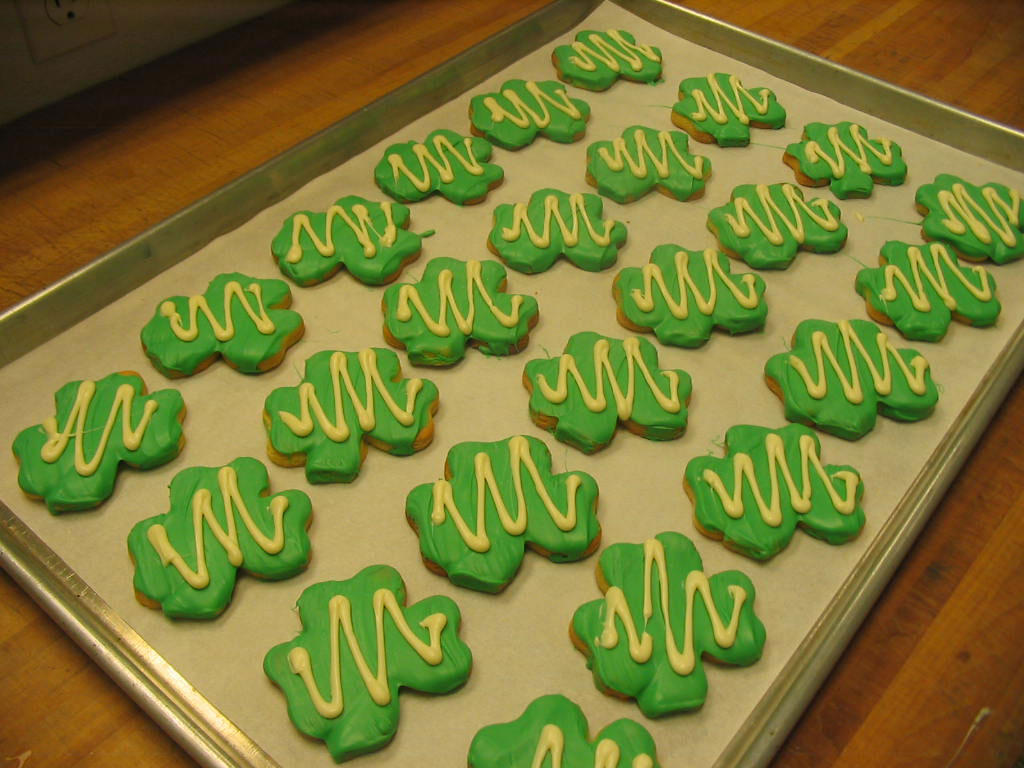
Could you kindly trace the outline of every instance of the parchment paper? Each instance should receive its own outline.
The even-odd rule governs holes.
[[[667,128],[680,79],[720,71],[738,74],[746,86],[769,85],[789,112],[788,125],[780,131],[754,131],[751,147],[731,150],[692,142],[692,150],[710,158],[714,168],[703,199],[681,204],[655,192],[627,206],[605,201],[606,215],[626,222],[630,236],[616,267],[595,275],[561,262],[541,276],[509,272],[508,290],[537,296],[541,317],[526,351],[510,358],[488,358],[475,351],[449,370],[412,369],[403,355],[405,373],[433,379],[442,394],[433,445],[411,458],[393,458],[371,448],[358,480],[350,485],[309,486],[302,471],[269,464],[260,413],[272,388],[297,385],[305,359],[319,350],[382,346],[379,288],[366,288],[343,272],[316,288],[293,288],[295,309],[304,316],[307,332],[279,368],[262,376],[244,376],[219,363],[193,378],[169,382],[143,356],[137,334],[165,296],[202,292],[214,274],[238,270],[260,277],[280,277],[269,253],[270,242],[289,213],[324,209],[346,193],[386,199],[372,182],[372,169],[390,142],[420,139],[442,126],[468,133],[468,100],[512,77],[553,79],[552,43],[308,186],[0,373],[2,439],[8,446],[18,431],[53,414],[52,394],[65,382],[134,368],[153,389],[177,386],[187,402],[186,445],[181,457],[155,472],[122,472],[115,495],[97,511],[53,517],[18,491],[14,457],[3,458],[0,497],[203,694],[285,766],[332,764],[323,744],[303,737],[287,719],[284,696],[262,675],[263,654],[300,630],[293,606],[303,588],[320,580],[349,578],[370,563],[391,563],[406,579],[410,603],[437,593],[451,595],[463,610],[462,636],[474,652],[474,669],[467,686],[446,697],[402,693],[399,734],[388,748],[358,760],[361,766],[464,765],[471,737],[483,725],[514,719],[536,696],[559,691],[582,705],[594,731],[620,717],[634,717],[652,731],[665,766],[710,765],[751,711],[862,555],[1021,319],[1022,263],[993,268],[1004,310],[996,328],[974,329],[955,324],[941,344],[908,343],[891,330],[895,342],[924,352],[942,392],[935,415],[915,425],[880,419],[873,433],[853,444],[822,434],[824,462],[856,466],[864,479],[867,525],[856,542],[836,548],[797,533],[790,547],[762,566],[696,533],[681,481],[687,460],[704,453],[718,454],[726,428],[739,423],[783,426],[782,406],[762,382],[767,357],[784,350],[799,320],[816,317],[834,320],[867,317],[852,282],[860,267],[877,265],[878,248],[889,238],[920,242],[913,192],[940,172],[951,172],[977,184],[994,181],[1024,189],[1022,176],[922,138],[679,39],[611,5],[599,8],[580,28],[623,28],[663,50],[664,80],[653,87],[620,82],[604,93],[569,92],[590,102],[593,114],[583,141],[567,146],[541,139],[517,153],[494,149],[507,178],[481,205],[460,208],[438,197],[411,206],[414,231],[437,230],[401,279],[414,280],[432,257],[485,258],[491,213],[499,203],[524,201],[540,187],[591,192],[584,180],[586,146],[636,123]],[[708,665],[709,695],[702,710],[649,722],[634,704],[600,694],[566,630],[576,607],[601,596],[594,579],[596,556],[577,564],[555,565],[529,552],[516,580],[497,597],[460,589],[423,568],[415,536],[404,520],[404,497],[415,485],[439,478],[448,448],[465,440],[498,440],[518,433],[541,436],[552,449],[556,471],[584,469],[599,480],[603,546],[677,529],[695,540],[709,574],[736,568],[750,575],[757,588],[756,610],[768,630],[763,659],[749,669]],[[530,422],[520,375],[529,358],[559,354],[570,334],[587,329],[622,338],[630,334],[616,323],[610,284],[620,268],[645,264],[654,246],[669,242],[693,249],[714,245],[705,218],[738,184],[794,181],[780,157],[786,144],[798,140],[804,122],[852,120],[902,145],[910,170],[905,186],[877,188],[868,200],[837,201],[851,233],[839,255],[801,254],[785,272],[764,272],[769,310],[765,331],[734,338],[717,332],[702,350],[659,347],[661,367],[685,368],[695,382],[688,429],[680,440],[656,444],[620,430],[609,448],[589,458],[559,443]],[[260,457],[270,468],[273,491],[300,487],[314,499],[313,560],[305,574],[277,584],[242,577],[226,614],[211,622],[174,622],[134,601],[125,537],[136,520],[167,511],[170,478],[187,466],[224,464],[241,455]],[[831,197],[825,188],[805,191],[809,197]]]

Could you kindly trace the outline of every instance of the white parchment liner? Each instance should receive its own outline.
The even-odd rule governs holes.
[[[303,588],[319,580],[348,578],[370,563],[389,563],[403,573],[411,603],[438,592],[454,597],[463,612],[462,636],[474,652],[474,669],[467,686],[443,698],[403,692],[401,725],[392,746],[358,761],[364,766],[463,765],[471,738],[483,725],[514,719],[536,696],[559,691],[581,704],[595,731],[618,717],[633,717],[653,731],[664,766],[709,766],[760,699],[861,556],[1022,318],[1022,264],[993,268],[1004,310],[996,328],[977,330],[955,324],[940,344],[908,343],[891,331],[897,346],[911,346],[926,354],[942,394],[934,416],[914,425],[880,419],[874,432],[854,444],[822,434],[824,462],[853,465],[863,474],[867,523],[858,541],[834,548],[798,533],[787,550],[761,566],[696,533],[681,481],[684,464],[697,454],[719,454],[723,434],[734,423],[783,426],[782,406],[763,383],[763,362],[786,347],[799,320],[815,317],[833,320],[867,317],[852,282],[861,266],[876,266],[879,247],[888,239],[920,242],[913,192],[943,171],[979,184],[993,180],[1024,189],[1023,176],[913,134],[661,31],[615,6],[601,6],[580,28],[624,28],[663,50],[665,79],[653,87],[620,82],[603,94],[569,90],[590,103],[593,112],[584,140],[566,147],[543,139],[516,153],[495,149],[494,158],[507,178],[481,205],[461,208],[438,197],[411,206],[414,231],[437,230],[401,279],[415,280],[432,257],[485,258],[491,213],[499,203],[524,201],[539,187],[591,192],[584,181],[585,147],[634,123],[671,129],[669,115],[680,79],[722,71],[775,90],[790,118],[781,131],[754,131],[751,147],[729,150],[693,142],[692,150],[711,159],[714,170],[703,199],[683,204],[654,193],[626,207],[606,200],[605,215],[625,221],[630,236],[616,266],[600,274],[585,273],[562,261],[545,274],[529,276],[509,271],[509,291],[536,295],[541,317],[525,353],[501,360],[473,352],[450,370],[413,369],[403,357],[405,373],[433,379],[442,394],[434,443],[410,458],[393,458],[371,448],[358,480],[350,485],[309,486],[302,472],[269,464],[260,413],[272,388],[297,384],[306,358],[319,350],[381,346],[380,289],[363,287],[343,272],[314,289],[293,288],[295,309],[304,316],[307,332],[278,369],[258,377],[244,376],[219,363],[194,378],[169,383],[153,369],[139,347],[138,332],[164,296],[199,292],[219,272],[239,270],[258,277],[280,277],[269,255],[270,242],[287,215],[301,209],[321,210],[346,193],[386,199],[372,182],[372,169],[390,142],[420,139],[441,126],[468,133],[468,99],[513,77],[551,80],[550,44],[249,221],[103,311],[0,371],[2,441],[9,446],[17,432],[53,413],[52,393],[66,382],[134,368],[152,389],[176,386],[187,401],[186,446],[180,458],[155,472],[122,472],[114,497],[97,511],[54,518],[20,493],[10,452],[0,479],[0,497],[189,681],[284,765],[330,765],[324,746],[299,734],[287,719],[284,698],[261,672],[263,654],[300,630],[293,604]],[[552,449],[556,471],[583,469],[598,479],[604,546],[676,529],[695,539],[708,573],[737,568],[749,574],[757,587],[756,610],[768,630],[763,659],[749,669],[708,665],[709,697],[700,712],[647,721],[635,705],[599,694],[581,655],[568,641],[568,624],[575,607],[600,596],[594,578],[595,557],[581,563],[557,566],[529,552],[517,579],[498,597],[459,589],[422,567],[416,538],[404,519],[404,497],[413,486],[439,478],[448,449],[461,441],[499,439],[518,433],[540,436]],[[681,439],[657,444],[621,431],[608,449],[589,457],[559,443],[530,422],[521,376],[527,359],[560,353],[570,334],[587,329],[622,338],[629,334],[616,323],[610,283],[621,266],[641,266],[659,243],[696,249],[714,245],[705,220],[737,184],[794,181],[780,155],[806,122],[852,120],[901,144],[910,169],[905,186],[877,188],[868,200],[837,201],[850,231],[847,247],[834,256],[801,253],[785,272],[764,272],[770,309],[764,332],[734,338],[718,333],[700,351],[659,347],[662,367],[684,368],[694,379],[689,428]],[[176,623],[134,601],[125,536],[136,521],[168,510],[167,484],[187,466],[224,464],[243,454],[268,463],[274,491],[300,487],[314,499],[313,560],[305,574],[277,584],[242,577],[228,611],[215,621]],[[826,187],[806,194],[832,198]]]

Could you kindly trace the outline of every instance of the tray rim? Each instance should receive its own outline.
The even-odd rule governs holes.
[[[487,77],[580,23],[602,0],[557,0],[413,79],[192,204],[0,314],[0,368],[7,365],[111,301],[122,296],[306,183],[393,132],[408,120],[375,121],[375,113],[413,104],[413,118],[464,93]],[[714,765],[718,767],[764,765],[778,749],[878,598],[1024,367],[1024,326],[1023,322],[979,382],[971,396],[854,569]],[[279,764],[183,678],[0,499],[0,566],[173,738],[203,766],[275,766]],[[667,31],[825,95],[816,79],[844,85],[843,102],[932,139],[1024,172],[1023,132],[665,0],[608,0]],[[196,217],[210,216],[216,226],[195,227]],[[933,127],[942,123],[955,129],[939,137]],[[88,295],[88,307],[68,297]],[[918,115],[910,123],[896,110]],[[757,58],[770,54],[772,67]],[[355,133],[360,141],[344,140]]]

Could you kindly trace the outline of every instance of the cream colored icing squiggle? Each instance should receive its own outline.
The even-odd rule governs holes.
[[[435,666],[443,661],[441,635],[448,618],[442,613],[431,614],[418,624],[429,632],[427,643],[416,635],[408,624],[393,592],[385,587],[374,591],[373,602],[376,636],[376,675],[371,671],[355,633],[350,599],[342,595],[333,596],[329,602],[330,684],[330,699],[324,699],[313,675],[309,652],[303,647],[292,648],[287,655],[291,671],[301,677],[313,706],[322,717],[332,719],[339,717],[344,709],[340,647],[340,639],[343,634],[361,678],[373,701],[379,706],[386,706],[391,700],[387,655],[384,637],[384,613],[389,614],[396,628],[410,646],[426,663]]]
[[[941,242],[927,245],[931,262],[930,268],[921,248],[914,246],[908,247],[907,254],[912,276],[908,276],[894,264],[887,264],[884,269],[885,286],[878,296],[885,301],[892,301],[898,298],[897,281],[902,285],[915,310],[924,312],[931,310],[931,303],[924,286],[925,280],[929,283],[949,310],[957,309],[957,302],[950,292],[946,277],[947,272],[955,277],[971,295],[980,301],[989,301],[993,295],[987,270],[980,266],[968,266],[969,270],[979,279],[981,285],[975,285],[961,270],[953,255]]]
[[[571,375],[576,382],[583,401],[588,410],[596,413],[604,411],[607,406],[605,383],[606,374],[616,405],[619,418],[624,420],[631,417],[634,405],[636,371],[638,367],[649,389],[661,408],[669,413],[678,413],[683,406],[678,395],[679,376],[677,372],[670,370],[660,372],[668,384],[668,394],[664,394],[658,387],[651,372],[641,356],[639,340],[634,336],[622,341],[628,369],[627,385],[624,392],[620,386],[609,358],[610,346],[608,339],[601,338],[595,342],[593,351],[595,387],[594,393],[590,392],[572,354],[563,354],[559,359],[559,372],[556,386],[552,387],[542,374],[537,379],[542,395],[551,403],[560,403],[567,399],[569,391],[568,379]]]
[[[526,104],[518,92],[512,89],[505,89],[500,94],[510,103],[512,111],[500,104],[494,96],[488,96],[483,99],[483,105],[490,113],[491,119],[496,123],[507,120],[521,129],[534,125],[540,128],[547,127],[551,121],[549,105],[573,119],[582,119],[582,114],[572,102],[564,88],[559,88],[550,94],[541,89],[536,81],[524,81],[524,88],[536,99],[539,111],[536,111]]]
[[[292,218],[292,242],[286,257],[287,263],[296,263],[302,260],[303,249],[300,243],[301,234],[305,234],[319,253],[325,257],[333,256],[336,251],[334,241],[333,228],[335,218],[340,218],[351,231],[363,249],[365,258],[373,258],[378,252],[371,231],[385,248],[393,245],[397,236],[397,228],[394,222],[391,202],[382,202],[381,206],[385,219],[385,227],[383,232],[378,232],[374,226],[368,208],[361,204],[353,204],[351,214],[339,205],[332,205],[327,211],[325,227],[326,236],[323,242],[319,239],[312,226],[308,214],[298,213]]]
[[[85,457],[85,434],[89,411],[96,389],[96,383],[89,379],[80,383],[76,394],[76,398],[63,429],[59,428],[55,416],[48,417],[41,425],[47,435],[47,440],[41,448],[40,455],[43,461],[51,464],[59,460],[64,453],[71,439],[75,440],[74,466],[77,473],[84,477],[92,476],[97,470],[104,457],[114,427],[120,416],[122,445],[130,452],[139,449],[154,412],[159,408],[157,401],[150,399],[145,402],[142,416],[135,427],[131,427],[131,411],[136,392],[130,384],[125,383],[118,387],[94,455],[89,461]]]
[[[814,331],[811,336],[812,346],[816,362],[817,380],[813,377],[804,362],[793,354],[789,358],[790,364],[803,380],[809,395],[816,399],[823,399],[828,393],[828,383],[825,370],[826,359],[840,381],[844,396],[850,403],[857,404],[863,402],[864,394],[855,355],[859,356],[869,368],[875,391],[882,396],[892,393],[893,379],[890,358],[894,359],[913,394],[922,395],[927,391],[926,376],[929,364],[921,354],[913,358],[909,365],[890,343],[886,334],[878,331],[875,340],[876,348],[881,359],[881,371],[877,368],[860,338],[856,335],[849,321],[839,321],[838,326],[842,335],[846,359],[850,369],[850,376],[846,374],[839,362],[826,334],[822,331]]]
[[[260,284],[254,282],[244,289],[238,281],[232,280],[224,283],[224,320],[223,325],[214,314],[204,294],[188,297],[188,327],[184,325],[173,301],[164,301],[160,307],[160,314],[169,319],[172,332],[179,339],[186,342],[193,341],[198,337],[200,331],[198,317],[200,311],[205,315],[218,341],[227,341],[235,337],[235,328],[231,310],[233,301],[237,300],[252,321],[254,326],[261,334],[268,335],[275,331],[275,326],[263,307]],[[252,294],[252,300],[246,295],[245,290]]]
[[[671,172],[671,161],[673,157],[691,176],[700,177],[703,171],[704,157],[694,156],[692,162],[686,159],[673,142],[671,133],[667,131],[659,131],[657,135],[661,154],[656,153],[649,145],[645,131],[639,128],[632,133],[636,148],[636,158],[632,156],[628,149],[625,136],[616,138],[611,142],[613,151],[609,151],[606,147],[599,147],[598,155],[610,170],[617,172],[622,170],[628,165],[631,174],[640,180],[649,176],[648,159],[659,178],[667,178]]]
[[[432,334],[445,337],[451,333],[448,318],[450,312],[459,331],[467,335],[472,331],[476,313],[476,294],[480,295],[495,319],[505,328],[513,328],[519,323],[519,314],[524,298],[518,294],[511,297],[512,309],[507,315],[498,308],[482,280],[482,262],[470,259],[466,264],[466,294],[465,301],[467,308],[464,315],[460,309],[452,288],[454,273],[448,269],[440,270],[436,276],[440,303],[437,320],[432,318],[420,295],[418,287],[412,284],[400,285],[396,313],[396,318],[403,323],[412,319],[414,308]]]
[[[430,147],[423,143],[413,144],[412,152],[419,161],[421,177],[417,177],[413,171],[407,166],[402,156],[397,153],[388,154],[387,159],[393,171],[396,184],[400,175],[405,175],[419,192],[427,192],[431,187],[431,179],[428,165],[432,166],[437,172],[442,183],[451,183],[456,177],[449,157],[453,157],[468,173],[477,176],[484,174],[484,169],[477,161],[472,150],[473,137],[467,137],[463,139],[464,156],[445,135],[435,135],[432,139],[434,156]]]
[[[865,134],[862,126],[851,123],[850,132],[853,143],[852,147],[845,143],[840,136],[837,126],[830,126],[827,130],[826,135],[836,158],[831,157],[816,141],[808,141],[805,147],[805,154],[807,161],[812,163],[819,159],[827,163],[835,178],[843,178],[846,172],[846,162],[845,157],[849,157],[863,173],[870,173],[871,167],[867,157],[869,153],[875,156],[881,164],[888,166],[893,164],[894,158],[891,140],[884,138],[874,140],[880,147],[876,146]]]
[[[725,221],[738,237],[749,237],[752,231],[748,219],[752,221],[772,245],[781,245],[785,240],[779,225],[780,222],[800,244],[806,240],[806,232],[800,210],[815,223],[826,231],[834,232],[840,228],[840,222],[830,209],[827,201],[823,199],[815,199],[807,203],[797,188],[790,184],[782,184],[782,191],[788,205],[791,216],[788,216],[770,195],[770,186],[758,183],[756,190],[759,201],[766,214],[766,219],[761,218],[747,199],[739,196],[732,201],[737,215],[725,214]]]
[[[282,517],[289,506],[286,496],[276,496],[271,500],[270,509],[273,521],[273,535],[268,537],[254,521],[240,493],[237,474],[234,468],[227,466],[218,470],[218,482],[225,516],[226,528],[220,525],[212,505],[212,494],[207,488],[200,488],[194,493],[191,503],[197,568],[193,571],[169,540],[165,526],[157,523],[147,530],[147,538],[159,556],[164,566],[173,565],[185,581],[194,589],[203,589],[209,585],[210,577],[205,552],[203,522],[224,549],[232,566],[239,567],[243,564],[243,555],[239,542],[235,514],[237,514],[257,545],[269,555],[280,553],[286,543]]]
[[[688,675],[694,670],[697,659],[693,633],[695,596],[699,591],[711,623],[715,643],[721,648],[732,648],[738,633],[741,610],[747,598],[746,590],[737,585],[730,585],[727,590],[733,599],[732,614],[727,625],[724,623],[713,601],[708,577],[701,571],[689,571],[685,581],[685,628],[681,647],[675,637],[671,619],[673,615],[664,547],[656,538],[644,541],[644,590],[643,609],[644,631],[639,632],[624,592],[620,587],[611,586],[605,594],[605,620],[602,633],[598,639],[599,647],[610,649],[619,643],[619,632],[616,620],[622,623],[627,635],[630,656],[636,663],[645,663],[651,658],[654,647],[653,637],[646,628],[654,613],[653,588],[653,567],[657,567],[659,582],[659,602],[664,626],[666,651],[670,666],[679,675]]]
[[[655,309],[654,288],[656,284],[672,316],[683,321],[689,317],[690,295],[701,315],[709,316],[714,312],[718,298],[717,276],[743,308],[752,309],[758,306],[759,298],[756,288],[756,277],[749,273],[742,275],[741,279],[746,289],[746,293],[729,278],[721,266],[715,249],[709,247],[702,254],[708,281],[708,295],[704,297],[689,272],[689,253],[679,248],[674,256],[677,279],[677,291],[680,297],[677,301],[665,283],[664,273],[658,264],[648,263],[642,267],[643,287],[631,291],[631,298],[642,312],[651,312]]]
[[[951,233],[961,235],[966,233],[968,226],[974,236],[984,244],[992,243],[992,231],[1008,246],[1016,245],[1018,236],[1013,225],[1020,220],[1021,196],[1018,190],[1009,188],[1010,200],[1006,201],[999,194],[996,188],[987,186],[981,188],[981,194],[988,207],[988,211],[971,195],[963,184],[958,182],[952,185],[951,190],[939,190],[937,198],[946,218],[941,222]]]
[[[695,101],[696,109],[689,117],[700,122],[710,116],[713,121],[721,125],[728,123],[727,110],[733,114],[738,121],[745,125],[749,125],[749,119],[743,106],[744,96],[757,114],[764,115],[770,110],[771,91],[762,88],[758,98],[743,86],[736,75],[729,75],[728,83],[731,90],[731,97],[722,86],[714,73],[707,75],[708,86],[715,101],[714,106],[702,90],[694,89],[689,93]]]
[[[530,768],[542,768],[547,765],[551,768],[562,768],[565,745],[565,737],[563,732],[556,724],[545,724],[541,731]],[[620,768],[621,751],[617,743],[611,739],[602,739],[597,743],[594,759],[594,768]],[[630,768],[653,768],[654,763],[650,755],[637,755],[632,762]]]
[[[384,384],[376,360],[376,353],[371,347],[359,351],[358,359],[363,375],[365,387],[365,396],[361,401],[347,368],[346,355],[342,352],[332,353],[329,365],[333,402],[334,422],[325,412],[312,382],[304,382],[299,385],[300,416],[279,410],[278,414],[285,426],[298,436],[305,437],[313,431],[314,421],[333,442],[344,442],[350,437],[350,430],[345,420],[345,398],[342,394],[342,385],[356,412],[360,428],[367,432],[376,426],[375,392],[379,395],[394,418],[404,426],[410,426],[414,421],[415,400],[423,384],[421,379],[407,379],[406,384],[406,405],[403,409],[394,399]]]
[[[768,526],[777,527],[783,523],[779,483],[780,474],[788,489],[791,507],[798,513],[805,513],[811,510],[813,488],[810,474],[812,469],[822,482],[835,509],[842,514],[852,514],[856,507],[856,493],[860,480],[856,473],[848,470],[837,471],[831,479],[821,463],[813,436],[803,434],[799,440],[801,471],[801,482],[798,486],[787,461],[784,441],[779,435],[770,433],[765,436],[765,450],[768,461],[768,474],[771,480],[770,499],[766,502],[763,490],[757,480],[753,461],[748,453],[733,454],[733,493],[729,493],[719,475],[711,469],[705,469],[702,476],[719,497],[726,514],[735,519],[741,518],[744,512],[743,495],[744,483],[749,486],[759,509],[762,519]],[[838,491],[832,481],[842,482],[843,492]]]
[[[621,72],[620,60],[634,71],[639,71],[644,65],[644,59],[653,62],[660,62],[661,58],[652,46],[627,41],[619,30],[607,30],[606,34],[611,41],[610,43],[596,33],[590,35],[586,41],[576,41],[570,44],[576,55],[569,58],[569,62],[586,71],[594,71],[597,67],[596,60],[601,62],[614,72]]]
[[[596,229],[585,208],[585,195],[578,193],[569,194],[571,222],[566,221],[559,208],[559,198],[555,195],[547,195],[544,199],[544,222],[540,233],[535,229],[528,215],[529,209],[528,205],[520,202],[513,205],[513,216],[511,226],[501,229],[501,238],[507,242],[513,242],[519,238],[524,227],[531,242],[537,247],[548,248],[551,243],[552,222],[556,223],[560,231],[564,245],[571,247],[578,245],[581,233],[580,224],[581,219],[593,242],[602,247],[611,244],[611,233],[617,221],[609,220],[605,223],[603,233]]]
[[[571,531],[577,524],[576,493],[582,482],[578,474],[569,475],[566,488],[566,513],[562,513],[550,496],[530,453],[528,440],[522,436],[514,436],[507,444],[517,504],[515,518],[511,515],[497,484],[490,457],[486,452],[478,452],[474,458],[475,479],[477,490],[476,531],[472,531],[455,503],[451,481],[439,480],[433,485],[433,508],[430,521],[436,526],[442,525],[446,517],[450,517],[466,545],[475,552],[488,552],[491,543],[486,531],[485,516],[488,495],[496,509],[501,525],[508,534],[519,537],[525,531],[528,523],[527,505],[523,487],[523,470],[529,473],[537,493],[552,521],[561,531]]]

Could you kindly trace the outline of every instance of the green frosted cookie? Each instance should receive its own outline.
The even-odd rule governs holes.
[[[748,425],[732,426],[725,435],[725,457],[698,456],[686,465],[684,487],[693,504],[695,525],[704,534],[724,541],[726,547],[760,561],[770,559],[789,544],[797,527],[831,544],[841,544],[857,537],[866,519],[859,503],[864,490],[859,474],[850,466],[822,465],[820,441],[813,431],[801,424],[792,424],[777,430]]]
[[[289,717],[301,733],[323,741],[336,763],[380,749],[392,741],[399,724],[399,689],[404,687],[427,694],[446,694],[466,683],[473,663],[470,650],[458,635],[461,618],[458,606],[447,596],[432,596],[407,607],[405,586],[399,573],[389,565],[368,566],[351,579],[317,583],[305,589],[296,603],[302,629],[295,639],[271,648],[264,658],[264,672],[285,694]]]
[[[554,694],[535,699],[515,721],[483,727],[475,736],[471,744],[468,757],[469,768],[510,768],[514,766],[557,766],[561,768],[659,768],[655,745],[648,731],[636,721],[625,718],[616,721],[602,729],[591,740],[586,718],[579,706],[562,695]]]
[[[566,193],[555,189],[542,189],[532,194],[528,203],[502,204],[495,209],[492,228],[487,247],[515,270],[531,274],[548,270],[559,256],[563,256],[576,266],[587,271],[599,271],[615,263],[619,251],[628,236],[623,222],[603,218],[603,199],[595,194]]]
[[[639,199],[654,189],[680,201],[695,199],[703,194],[706,181],[711,173],[711,163],[707,158],[688,153],[688,135],[681,131],[667,131],[641,126],[631,126],[623,131],[621,136],[611,141],[599,141],[587,146],[587,181],[602,194],[620,203],[626,203]]]
[[[231,600],[239,568],[261,579],[278,580],[293,576],[305,569],[310,557],[310,543],[306,531],[312,518],[311,502],[306,494],[295,489],[270,495],[267,469],[258,460],[242,457],[223,467],[191,467],[180,472],[171,480],[169,512],[137,522],[128,536],[128,547],[135,566],[134,584],[138,600],[149,607],[159,607],[171,618],[210,619],[220,614]]]
[[[900,146],[886,138],[871,139],[862,126],[845,121],[835,124],[813,122],[805,125],[800,143],[789,144],[785,151],[784,161],[793,168],[800,183],[809,186],[828,186],[839,199],[869,197],[875,183],[890,185],[903,184],[908,169],[902,158]]]
[[[555,47],[551,58],[560,79],[575,86],[596,91],[606,90],[620,78],[634,82],[653,83],[661,78],[662,68],[661,51],[657,48],[639,43],[632,34],[624,30],[609,30],[605,31],[583,30],[576,34],[574,43]]]
[[[142,378],[134,372],[120,372],[95,380],[74,381],[64,385],[55,394],[55,413],[41,423],[20,431],[11,447],[19,464],[18,484],[28,496],[43,500],[52,514],[89,509],[99,505],[112,495],[121,463],[137,469],[151,469],[171,461],[185,444],[181,426],[186,411],[182,397],[178,390],[164,389],[148,394]]]
[[[404,266],[419,257],[423,235],[409,231],[409,208],[397,203],[372,201],[350,194],[338,200],[324,212],[303,211],[289,216],[272,242],[271,252],[281,271],[298,285],[307,286],[321,282],[334,275],[343,265],[354,278],[367,285],[381,285],[394,279]]]
[[[489,162],[492,152],[491,144],[483,138],[463,136],[451,130],[440,129],[430,133],[423,142],[411,141],[389,145],[375,169],[374,176],[377,186],[400,203],[421,201],[436,192],[456,204],[467,205],[481,202],[490,190],[500,184],[503,178],[503,169]]]
[[[787,112],[777,102],[774,92],[764,87],[749,89],[744,87],[737,76],[723,73],[714,73],[707,76],[683,79],[679,87],[679,101],[673,106],[672,121],[697,140],[706,143],[715,143],[723,147],[747,146],[750,141],[750,128],[778,129],[784,126]]]
[[[672,244],[655,247],[648,264],[640,268],[624,268],[615,278],[612,291],[617,303],[619,323],[628,329],[641,332],[653,331],[660,342],[674,346],[699,347],[708,341],[713,328],[718,327],[732,334],[748,332],[763,327],[768,308],[763,298],[765,283],[759,276],[751,274],[733,275],[728,258],[714,249],[691,251]]]
[[[984,267],[976,265],[962,265],[956,255],[943,244],[938,242],[921,246],[890,240],[881,248],[878,268],[865,268],[856,273],[856,291],[864,297],[869,314],[876,320],[894,325],[908,340],[939,341],[944,337],[953,319],[966,324],[980,327],[994,325],[1001,310],[994,279]]]
[[[449,451],[442,480],[418,486],[409,493],[406,504],[406,516],[419,537],[423,561],[458,585],[486,592],[499,592],[513,579],[520,566],[527,546],[556,562],[574,562],[592,553],[600,543],[601,529],[596,517],[598,490],[595,480],[584,472],[552,474],[550,453],[543,441],[522,435],[491,443],[471,442],[457,444]]]
[[[585,655],[599,690],[619,697],[634,698],[644,715],[651,718],[702,707],[707,695],[708,683],[702,660],[705,655],[726,665],[747,666],[761,658],[766,631],[754,611],[755,590],[748,576],[734,570],[709,577],[704,573],[701,558],[691,541],[680,533],[666,532],[638,544],[620,542],[605,549],[599,558],[598,583],[605,597],[578,607],[569,626],[574,645]]]
[[[591,109],[585,101],[569,97],[563,85],[556,81],[539,81],[515,79],[504,82],[498,92],[475,95],[470,101],[470,118],[473,132],[506,149],[515,150],[530,145],[539,134],[559,143],[572,143],[583,137]]]
[[[921,354],[911,349],[897,349],[875,323],[858,319],[836,322],[811,319],[801,322],[794,333],[791,351],[770,357],[765,366],[765,376],[770,388],[784,401],[786,419],[816,427],[849,440],[859,439],[873,429],[878,414],[900,421],[917,421],[930,416],[938,400],[938,391],[931,377],[928,362]]]

